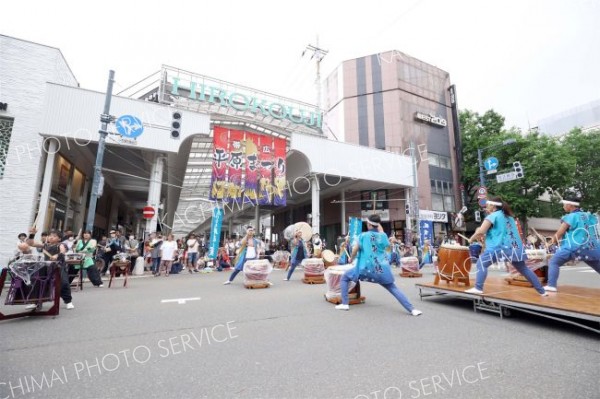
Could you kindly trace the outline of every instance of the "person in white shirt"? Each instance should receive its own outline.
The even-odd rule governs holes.
[[[187,265],[189,273],[198,272],[197,266],[197,262],[199,254],[199,247],[200,245],[194,233],[191,233],[186,243],[187,245]]]
[[[174,235],[169,234],[166,241],[164,241],[160,249],[161,251],[161,263],[159,268],[157,272],[154,276],[159,277],[164,266],[165,270],[165,276],[168,277],[172,266],[173,262],[177,255],[177,243],[174,239]]]

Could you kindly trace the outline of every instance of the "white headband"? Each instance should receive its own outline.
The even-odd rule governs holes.
[[[486,203],[486,205],[489,204],[500,207],[503,205],[501,202],[491,201],[492,200],[487,200]]]
[[[566,204],[576,206],[580,206],[580,203],[578,202],[566,200],[562,200],[561,202],[562,204]]]
[[[374,226],[380,226],[380,224],[378,223],[373,222],[367,219],[366,222],[371,225]]]

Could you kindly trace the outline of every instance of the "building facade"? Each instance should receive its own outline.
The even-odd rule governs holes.
[[[588,103],[565,111],[555,115],[550,116],[539,121],[536,128],[540,133],[552,136],[559,136],[567,133],[574,128],[578,127],[585,131],[600,129],[600,99]]]
[[[39,198],[39,188],[43,174],[47,152],[43,147],[45,143],[38,131],[44,115],[46,82],[77,87],[78,83],[59,49],[1,35],[0,36],[0,120],[0,242],[12,244],[0,248],[4,255],[12,254],[19,233],[27,233],[34,219]],[[76,217],[75,212],[82,193],[82,186],[87,178],[67,159],[61,158],[53,167],[59,169],[52,186],[57,195],[53,195],[55,205],[52,213],[60,213],[61,217],[57,214],[55,225],[61,228],[59,220]],[[68,198],[72,199],[71,205]]]
[[[456,104],[452,95],[449,73],[398,51],[389,51],[342,62],[326,79],[324,104],[326,112],[324,119],[324,133],[333,139],[411,156],[411,142],[417,171],[418,203],[412,202],[408,205],[420,210],[421,219],[433,222],[435,236],[457,229],[451,217],[462,208],[459,175],[460,142],[453,110]],[[389,201],[384,204],[390,212],[381,213],[392,230],[406,229],[406,199],[410,195],[404,190],[386,190],[382,188],[382,195]],[[366,202],[353,202],[348,204],[349,210],[356,212],[373,210]],[[365,200],[371,199],[372,193],[356,193],[345,198]],[[358,162],[355,160],[339,160],[343,162]]]

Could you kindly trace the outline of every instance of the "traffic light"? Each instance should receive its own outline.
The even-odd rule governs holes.
[[[474,212],[475,220],[476,222],[480,222],[481,220],[481,218],[480,211],[476,211]]]
[[[516,177],[518,178],[522,178],[524,177],[524,173],[523,168],[520,162],[518,161],[514,162],[513,163],[513,168],[516,173]]]
[[[171,138],[176,139],[180,137],[180,132],[182,115],[180,111],[176,111],[172,113],[171,132]]]
[[[406,214],[409,215],[410,213],[410,204],[408,203],[406,203],[405,208]]]

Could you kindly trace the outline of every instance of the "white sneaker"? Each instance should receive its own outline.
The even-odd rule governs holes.
[[[73,303],[71,302],[67,304],[66,305],[66,309],[69,309],[70,310],[75,308]]]
[[[104,284],[100,284],[100,285],[95,286],[98,288],[103,288],[104,286]]]
[[[464,291],[465,293],[474,294],[483,294],[483,291],[477,289],[477,288],[474,287]]]
[[[413,309],[411,313],[413,317],[414,316],[418,316],[422,314],[422,311],[415,309]]]
[[[338,304],[340,305],[336,305],[335,308],[337,310],[343,310],[348,311],[349,309],[349,305],[343,304]]]
[[[550,295],[546,292],[542,293],[540,293],[540,296],[544,297],[548,297]]]
[[[29,304],[28,306],[27,304],[25,308],[28,310],[32,310],[37,308],[37,305],[35,304]]]
[[[230,285],[231,283],[232,282],[228,280],[224,282],[223,285]]]
[[[284,278],[283,281],[289,281],[289,279],[288,278]]]
[[[545,286],[543,287],[545,291],[550,292],[557,292],[557,288],[550,286]]]

